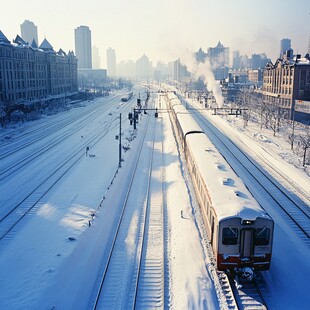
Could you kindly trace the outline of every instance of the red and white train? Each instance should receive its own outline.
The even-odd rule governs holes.
[[[215,256],[218,270],[224,271],[228,270],[244,278],[252,279],[255,270],[269,270],[271,262],[274,222],[254,198],[241,180],[222,156],[173,92],[167,92],[168,100],[179,137],[182,141],[187,164],[192,180],[198,202]]]

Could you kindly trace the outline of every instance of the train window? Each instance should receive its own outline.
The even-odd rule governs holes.
[[[194,176],[196,176],[196,169],[194,165],[193,164],[192,169]]]
[[[225,245],[236,245],[238,242],[238,237],[239,231],[237,228],[233,228],[229,227],[227,228],[223,228],[222,235],[222,243]]]
[[[204,195],[204,202],[205,208],[208,214],[209,210],[209,204],[205,194]]]
[[[265,227],[261,228],[257,228],[256,230],[255,237],[255,245],[258,246],[262,246],[267,245],[269,244],[270,236],[270,229]]]

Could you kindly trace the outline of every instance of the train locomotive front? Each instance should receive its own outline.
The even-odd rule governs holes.
[[[217,246],[217,266],[219,270],[231,270],[242,273],[249,271],[248,267],[252,268],[255,270],[269,270],[270,266],[272,249],[272,235],[274,223],[270,218],[265,216],[252,217],[249,215],[245,215],[245,217],[236,217],[224,219],[219,222],[218,233],[219,238]]]

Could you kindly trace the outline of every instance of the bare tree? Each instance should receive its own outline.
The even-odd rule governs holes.
[[[266,115],[266,104],[264,100],[262,98],[260,102],[259,100],[260,106],[260,129],[262,132],[264,122],[263,120],[264,118],[265,113]],[[265,118],[266,120],[266,117]]]
[[[247,125],[250,118],[251,110],[253,103],[253,99],[249,90],[247,89],[241,89],[239,94],[236,99],[236,104],[242,108],[243,108],[242,116],[243,120],[243,126],[245,129]]]
[[[266,128],[271,128],[273,132],[273,135],[276,136],[276,134],[278,126],[278,115],[276,107],[273,105],[269,104],[267,105],[266,106],[266,112],[265,110],[266,116],[266,120],[265,124]]]
[[[307,151],[310,147],[310,132],[309,127],[308,127],[305,132],[305,135],[303,135],[299,134],[299,138],[300,144],[302,148],[303,160],[303,166],[305,166],[306,165]]]
[[[291,144],[291,150],[293,150],[294,144],[295,139],[296,141],[296,135],[293,133],[292,133],[288,135],[289,140]]]

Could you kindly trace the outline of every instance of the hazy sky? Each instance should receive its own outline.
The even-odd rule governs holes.
[[[8,0],[1,7],[0,30],[12,41],[16,34],[20,34],[20,25],[27,19],[34,22],[38,29],[39,45],[45,36],[57,52],[61,47],[64,51],[74,50],[74,29],[81,25],[87,25],[92,33],[92,44],[98,46],[102,62],[102,67],[106,67],[106,49],[111,46],[116,52],[117,62],[130,59],[136,60],[145,54],[156,64],[156,60],[171,61],[181,56],[186,50],[197,51],[200,47],[205,51],[210,47],[215,47],[219,41],[232,52],[238,49],[241,54],[266,53],[274,62],[278,56],[281,38],[290,38],[295,52],[303,55],[307,52],[310,29],[310,0],[212,0],[105,0],[52,0],[48,1],[36,0]]]

